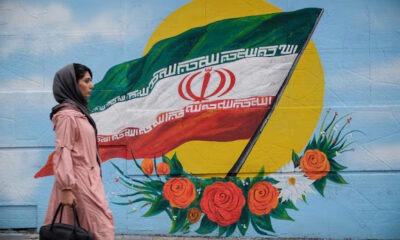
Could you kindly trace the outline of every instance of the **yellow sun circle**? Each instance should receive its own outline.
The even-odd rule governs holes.
[[[240,171],[240,176],[254,175],[264,166],[265,172],[275,172],[291,160],[292,150],[298,153],[303,149],[311,137],[318,122],[322,108],[324,84],[323,69],[315,46],[311,40],[299,61],[286,89],[258,140]],[[245,1],[241,0],[195,0],[174,11],[159,25],[149,40],[144,53],[145,55],[155,43],[166,38],[172,37],[192,28],[202,26],[222,19],[279,12],[283,11],[264,0]],[[176,153],[185,170],[197,175],[212,176],[225,176],[236,161],[249,140],[239,140],[230,142],[198,141],[186,142],[166,155],[171,156]]]

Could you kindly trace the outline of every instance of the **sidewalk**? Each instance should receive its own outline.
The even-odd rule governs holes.
[[[221,238],[211,237],[199,237],[177,236],[171,236],[149,235],[126,235],[118,234],[120,235],[116,235],[115,240],[176,240],[174,239],[181,240],[202,240],[219,239]],[[39,238],[38,234],[32,231],[23,231],[5,230],[1,231],[0,229],[0,240],[39,240]],[[247,240],[251,238],[249,238],[242,238]]]
[[[216,237],[201,237],[179,236],[171,236],[149,235],[120,235],[122,234],[116,236],[115,240],[200,240],[223,239],[247,240],[261,240],[261,239],[265,240],[265,238],[235,237],[227,237],[229,238],[223,237],[220,238]],[[0,240],[39,240],[39,237],[37,233],[24,232],[4,231],[0,231]],[[311,240],[310,238],[279,238],[279,240]],[[312,240],[321,240],[320,238],[312,238]],[[272,240],[277,238],[267,238]]]
[[[116,240],[176,240],[174,239],[181,240],[203,240],[218,239],[220,238],[215,238],[193,237],[180,237],[174,236],[176,237],[164,236],[159,236],[139,235],[117,235],[115,239]],[[12,233],[8,234],[0,233],[0,240],[39,240],[39,238],[38,234],[28,234]],[[250,239],[251,238],[246,238],[246,240]]]
[[[265,240],[265,238],[246,238],[228,237],[224,237],[220,238],[216,237],[199,237],[177,236],[161,236],[153,235],[155,236],[145,235],[117,235],[115,239],[116,240],[208,240],[217,239],[252,240]],[[0,240],[39,240],[39,238],[38,234],[6,234],[0,233]],[[320,240],[322,239],[296,238],[279,238],[279,240]],[[267,238],[270,239],[276,239],[274,238]]]
[[[259,237],[223,237],[219,238],[214,236],[208,237],[197,237],[183,236],[149,235],[125,235],[119,234],[115,236],[115,240],[203,240],[224,239],[247,240],[265,240],[265,238]],[[39,240],[39,237],[35,230],[22,230],[18,231],[18,230],[11,229],[9,230],[0,230],[0,240]],[[280,238],[278,240],[323,240],[320,238]],[[268,238],[269,240],[278,239],[278,238],[273,238]]]
[[[155,236],[147,235],[117,235],[115,239],[116,240],[176,240],[174,239],[181,240],[203,240],[218,239],[220,238],[216,238],[192,237],[170,236],[161,236],[153,235]],[[39,240],[39,238],[38,234],[28,233],[15,233],[9,232],[11,233],[0,233],[0,240]],[[247,239],[245,240],[249,239],[251,238],[245,238]]]
[[[214,238],[208,237],[207,238],[201,237],[193,237],[163,236],[159,236],[153,235],[155,236],[145,235],[117,235],[115,239],[116,240],[176,240],[202,240],[219,239],[221,238],[212,237]],[[31,234],[11,233],[0,233],[0,240],[39,240],[39,238],[38,234]],[[243,239],[249,240],[251,238],[240,238]],[[239,239],[237,238],[231,238],[234,239]]]
[[[226,238],[226,237],[221,238],[215,237],[200,237],[178,236],[161,236],[153,235],[155,236],[147,235],[117,235],[115,239],[116,240],[203,240],[220,239],[224,239],[247,240],[259,240],[263,239],[265,240],[265,238],[244,238],[230,237]],[[31,234],[11,233],[0,233],[0,240],[39,240],[39,238],[38,234]],[[305,239],[303,238],[287,239],[280,238],[280,240],[300,240]],[[268,238],[271,239],[275,239],[273,238]]]

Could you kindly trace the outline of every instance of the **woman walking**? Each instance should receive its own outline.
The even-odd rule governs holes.
[[[45,220],[45,224],[50,224],[55,213],[57,207],[60,203],[71,206],[75,204],[81,225],[85,229],[93,233],[96,240],[114,240],[114,226],[113,217],[109,208],[104,189],[101,177],[101,162],[98,155],[97,138],[97,131],[95,122],[91,117],[87,105],[87,100],[93,88],[92,77],[92,73],[89,68],[81,64],[74,63],[66,66],[57,72],[54,78],[53,87],[53,94],[56,100],[59,104],[53,107],[50,117],[54,125],[54,130],[56,135],[55,150],[53,157],[53,166],[55,181],[49,202],[48,209]],[[73,224],[74,220],[72,211],[64,211],[63,216],[63,223]]]

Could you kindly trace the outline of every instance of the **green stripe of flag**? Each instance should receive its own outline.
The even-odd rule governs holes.
[[[194,28],[174,37],[163,40],[155,44],[150,50],[147,55],[141,58],[119,64],[109,69],[102,81],[96,84],[93,93],[89,100],[90,104],[89,106],[92,110],[99,106],[105,106],[110,100],[136,90],[140,90],[147,87],[155,72],[172,64],[203,56],[207,56],[219,52],[240,49],[246,49],[265,46],[273,46],[282,44],[293,45],[298,45],[296,54],[301,50],[322,10],[318,8],[308,8],[296,11],[228,19],[223,20],[206,25],[206,26]]]

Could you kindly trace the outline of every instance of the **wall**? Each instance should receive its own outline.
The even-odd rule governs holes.
[[[398,12],[400,8],[398,1],[267,1],[191,1],[187,0],[159,1],[119,1],[54,2],[50,1],[1,1],[0,6],[1,31],[0,40],[0,183],[0,228],[37,228],[42,224],[54,177],[33,178],[35,174],[46,164],[47,158],[54,148],[54,135],[49,117],[50,109],[56,104],[51,93],[52,80],[55,72],[69,62],[79,62],[90,66],[94,74],[94,82],[99,83],[104,79],[108,70],[115,65],[140,58],[157,42],[192,28],[227,18],[273,12],[279,10],[286,12],[309,7],[323,8],[324,12],[301,59],[297,65],[285,92],[242,169],[240,177],[230,181],[235,185],[232,196],[240,204],[242,194],[247,205],[237,214],[233,208],[227,212],[226,218],[239,217],[227,225],[221,220],[215,220],[200,202],[206,196],[205,189],[217,182],[224,182],[224,177],[247,143],[248,139],[221,141],[190,142],[164,152],[164,160],[170,170],[180,173],[196,185],[197,196],[190,206],[197,206],[195,211],[185,207],[171,208],[171,201],[159,196],[158,203],[146,204],[120,195],[144,192],[141,188],[127,188],[123,181],[139,180],[146,184],[157,181],[167,182],[173,175],[156,175],[153,161],[145,162],[146,156],[137,159],[137,163],[120,158],[113,158],[103,162],[103,179],[118,233],[152,234],[223,235],[257,237],[267,234],[280,237],[362,238],[393,239],[400,235],[397,227],[400,223],[399,153],[400,133],[399,61],[400,51],[396,43],[400,41]],[[279,205],[272,204],[271,195],[261,201],[273,205],[266,215],[256,216],[248,203],[250,188],[258,182],[268,182],[272,193],[279,188]],[[319,176],[305,175],[301,161],[307,157],[306,149],[318,149],[327,155],[330,173],[324,172]],[[328,139],[330,148],[311,141],[314,136]],[[155,156],[156,165],[163,161],[162,156]],[[342,146],[337,142],[344,141],[350,145]],[[149,178],[145,176],[146,171],[152,171]],[[153,188],[160,195],[163,189]]]

